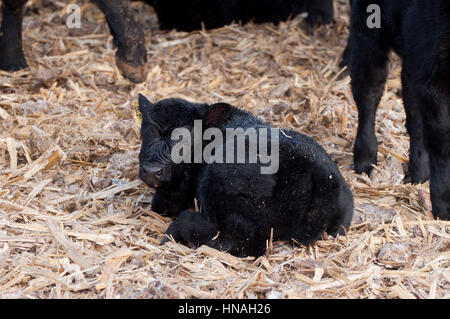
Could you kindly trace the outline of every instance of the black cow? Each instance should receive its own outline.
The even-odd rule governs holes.
[[[175,29],[183,31],[189,31],[201,29],[203,23],[206,29],[218,28],[234,22],[232,21],[246,23],[252,21],[259,23],[269,22],[278,23],[303,12],[308,12],[307,22],[312,25],[317,25],[330,23],[333,19],[333,4],[332,0],[225,0],[193,0],[189,1],[183,0],[147,0],[145,1],[153,6],[158,17],[161,29]]]
[[[308,23],[313,24],[329,23],[333,17],[333,9],[332,0],[266,0],[262,1],[252,0],[229,0],[225,1],[217,0],[147,0],[146,2],[153,6],[159,18],[161,29],[174,29],[189,31],[200,29],[203,22],[207,28],[221,27],[234,21],[240,21],[247,22],[253,19],[257,22],[278,22],[301,12],[309,12]],[[113,37],[113,41],[117,48],[116,57],[116,62],[123,75],[131,81],[137,83],[144,82],[146,75],[146,51],[142,29],[135,20],[122,0],[90,0],[98,5],[103,12]],[[0,69],[14,71],[26,68],[27,64],[22,51],[22,28],[23,8],[27,0],[3,0],[3,18],[0,31]]]
[[[292,130],[270,131],[271,127],[248,112],[224,103],[210,105],[190,103],[180,99],[166,99],[153,104],[140,94],[139,105],[143,117],[141,131],[142,145],[139,157],[140,163],[140,177],[146,184],[157,189],[152,200],[152,210],[158,213],[178,217],[165,232],[179,242],[196,246],[205,244],[238,256],[262,255],[273,228],[273,240],[292,240],[305,245],[314,243],[326,231],[329,235],[343,234],[350,225],[353,213],[353,201],[352,194],[338,168],[323,148],[311,138]],[[175,133],[177,128],[182,128],[187,132],[193,132],[194,140],[191,145],[191,136],[187,137],[187,161],[174,160],[173,154],[179,154],[174,148],[180,141]],[[260,132],[270,132],[270,145],[259,145],[257,160],[251,161],[251,129]],[[203,151],[214,141],[220,145],[210,153],[216,155],[222,150],[224,160],[231,154],[230,160],[214,161],[207,157],[195,161],[197,145]],[[263,174],[262,168],[269,161],[263,160],[263,154],[278,155],[278,169]],[[240,130],[245,139],[247,148],[239,149],[238,142],[230,152],[229,143],[235,144],[234,135],[230,138],[228,130]],[[202,140],[195,140],[196,120],[202,124],[197,134],[205,134]],[[194,210],[194,198],[197,198],[201,213]],[[205,137],[211,128],[219,133]],[[272,137],[278,138],[278,144],[272,144]],[[246,160],[239,162],[239,156]]]
[[[353,95],[358,108],[359,124],[354,149],[354,170],[359,173],[371,173],[372,165],[377,163],[377,142],[375,134],[375,112],[382,96],[387,75],[387,66],[390,50],[397,52],[402,59],[402,92],[406,115],[406,125],[410,138],[410,149],[409,172],[413,183],[423,182],[430,178],[430,189],[433,215],[437,218],[450,220],[450,0],[397,0],[393,1],[353,0],[352,4],[350,34],[346,61],[349,65]],[[373,25],[372,18],[376,19],[377,9],[372,5],[377,5],[380,10],[380,26]]]
[[[117,65],[122,72],[124,76],[134,82],[138,83],[145,80],[145,73],[146,51],[142,29],[134,20],[121,0],[91,0],[96,3],[104,13],[108,24],[114,39],[114,43],[117,47],[116,58]],[[0,69],[11,71],[15,71],[28,67],[22,51],[22,28],[23,8],[27,0],[3,0],[2,11],[3,20],[0,29]]]

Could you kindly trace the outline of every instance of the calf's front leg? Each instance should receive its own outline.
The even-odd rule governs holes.
[[[171,223],[164,234],[172,236],[175,241],[188,246],[198,247],[209,242],[213,239],[217,232],[216,226],[208,220],[205,214],[192,210],[183,210],[176,220]],[[162,245],[169,240],[166,236],[161,242]]]
[[[178,216],[181,212],[187,209],[193,209],[195,205],[194,202],[194,195],[188,191],[184,192],[175,190],[174,191],[159,189],[153,194],[152,205],[152,210],[157,213],[163,215],[170,217],[174,217]]]

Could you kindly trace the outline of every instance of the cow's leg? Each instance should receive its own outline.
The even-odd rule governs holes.
[[[450,220],[450,156],[440,151],[430,151],[431,172],[430,187],[430,191],[432,206],[433,217],[445,220]],[[432,130],[431,135],[435,134],[438,131],[444,129],[442,126],[441,128]],[[448,126],[445,128],[447,136],[450,134],[450,129]],[[448,139],[446,142],[448,149],[450,142]]]
[[[2,23],[0,29],[0,69],[11,71],[15,71],[26,68],[28,66],[24,57],[22,47],[22,30],[23,8],[27,0],[3,0],[2,13]]]
[[[406,125],[410,138],[409,174],[410,174],[412,183],[422,183],[430,178],[430,169],[429,154],[424,145],[424,135],[423,120],[420,107],[419,102],[414,93],[414,89],[409,82],[409,68],[404,64],[402,72],[402,92],[406,115]]]
[[[339,66],[340,68],[344,68],[346,66],[348,67],[350,64],[350,50],[349,46],[350,44],[349,40],[347,40],[347,44],[343,53],[341,62],[340,62]],[[350,1],[350,9],[351,11],[353,1],[351,0]],[[346,73],[345,71],[344,73]]]
[[[416,88],[415,92],[419,92],[417,96],[423,118],[425,142],[425,146],[428,150],[430,159],[431,176],[430,181],[430,192],[432,204],[432,212],[435,218],[450,220],[450,89],[448,76],[442,76],[439,80],[431,78],[429,85],[418,84]],[[443,68],[442,73],[445,73],[447,69]]]
[[[139,83],[144,81],[146,76],[146,60],[145,38],[141,28],[132,17],[122,0],[94,0],[103,12],[114,40],[114,44],[117,46],[116,61],[118,67],[126,78],[135,83]]]
[[[350,58],[350,65],[351,85],[354,99],[356,103],[358,111],[358,124],[357,135],[354,148],[354,168],[357,173],[365,173],[370,174],[372,168],[372,164],[377,164],[377,142],[375,132],[375,128],[376,110],[382,96],[387,76],[387,66],[389,49],[382,44],[380,30],[376,29],[371,29],[366,26],[366,13],[364,7],[359,8],[355,2],[352,7],[351,30],[349,42]]]

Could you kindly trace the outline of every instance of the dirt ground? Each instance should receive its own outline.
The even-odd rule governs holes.
[[[450,222],[436,221],[431,216],[428,184],[412,185],[404,182],[409,145],[400,91],[400,61],[393,56],[389,80],[377,116],[377,134],[379,141],[379,164],[370,177],[353,173],[352,148],[357,126],[357,113],[351,93],[349,76],[342,76],[338,66],[348,33],[348,6],[345,0],[335,1],[336,24],[309,30],[302,15],[280,25],[266,24],[231,25],[217,30],[186,33],[159,31],[157,19],[151,7],[138,2],[129,3],[145,31],[149,71],[145,83],[134,85],[122,77],[115,65],[115,50],[106,22],[100,10],[86,0],[35,1],[29,2],[24,21],[24,52],[30,68],[14,73],[0,72],[0,298],[450,298]],[[268,251],[263,257],[240,259],[204,246],[194,250],[175,243],[158,244],[171,220],[150,211],[152,191],[138,180],[139,124],[134,109],[138,92],[154,101],[169,97],[181,97],[191,101],[212,103],[222,101],[245,108],[276,126],[293,128],[315,138],[328,151],[339,166],[355,196],[355,212],[352,226],[345,237],[333,238],[326,236],[313,247],[300,247],[288,242],[268,242]],[[71,3],[80,4],[82,11],[82,29],[67,29],[65,7]]]

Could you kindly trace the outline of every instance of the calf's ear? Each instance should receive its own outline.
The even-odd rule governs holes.
[[[153,105],[146,97],[139,93],[138,96],[139,111],[140,111],[142,115],[143,115],[148,112]]]
[[[206,110],[204,117],[203,116],[204,121],[204,125],[207,127],[216,127],[221,125],[227,121],[230,116],[231,110],[232,110],[232,106],[226,103],[217,103],[209,106]]]

